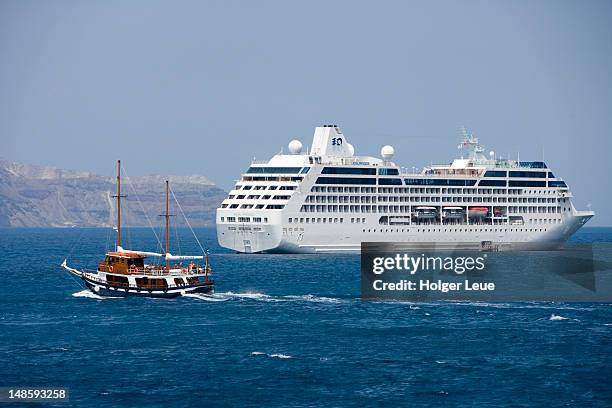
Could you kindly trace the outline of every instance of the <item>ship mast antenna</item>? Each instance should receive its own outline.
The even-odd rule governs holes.
[[[121,197],[128,197],[125,195],[121,195],[121,160],[117,160],[117,194],[112,197],[117,198],[117,251],[121,245]]]

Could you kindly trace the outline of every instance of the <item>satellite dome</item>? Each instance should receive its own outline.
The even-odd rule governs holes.
[[[349,143],[350,144],[347,144],[348,149],[351,156],[354,156],[355,150],[353,145]]]
[[[389,160],[393,158],[394,154],[394,149],[393,147],[389,145],[386,145],[382,147],[381,151],[381,155],[385,160]]]
[[[293,140],[289,143],[288,148],[291,154],[298,154],[301,152],[302,148],[302,143],[298,140]]]

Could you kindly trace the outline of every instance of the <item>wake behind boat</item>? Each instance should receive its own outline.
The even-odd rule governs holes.
[[[116,250],[107,252],[105,258],[98,265],[97,270],[93,271],[69,267],[65,259],[61,265],[64,269],[82,279],[86,286],[93,292],[102,296],[122,297],[133,296],[163,298],[171,298],[191,293],[213,293],[214,283],[209,277],[211,271],[207,252],[203,255],[172,255],[169,251],[169,182],[166,181],[165,224],[165,254],[135,250],[128,250],[121,247],[121,164],[118,160],[117,193],[117,239]],[[145,259],[151,257],[163,258],[162,262],[146,264]],[[187,261],[191,261],[186,268],[183,264],[171,265],[169,261]],[[204,266],[197,265],[196,260],[205,260]]]

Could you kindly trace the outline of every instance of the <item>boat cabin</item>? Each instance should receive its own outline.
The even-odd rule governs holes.
[[[145,256],[131,252],[108,252],[104,260],[99,263],[98,269],[99,271],[126,274],[144,269],[144,262]]]

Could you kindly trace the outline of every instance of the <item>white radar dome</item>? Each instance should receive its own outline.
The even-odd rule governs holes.
[[[385,160],[389,160],[393,158],[394,154],[394,149],[393,147],[389,145],[386,145],[382,147],[381,151],[381,155]]]
[[[302,143],[298,140],[293,140],[289,143],[288,148],[291,154],[298,154],[301,152],[302,148]]]
[[[355,150],[353,145],[351,144],[347,144],[348,149],[351,156],[354,156]]]

